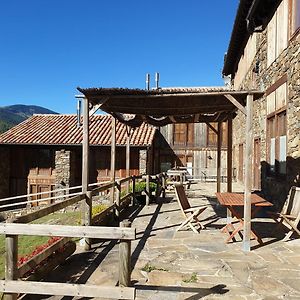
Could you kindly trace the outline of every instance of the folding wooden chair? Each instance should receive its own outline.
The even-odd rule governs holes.
[[[300,230],[297,228],[300,221],[300,187],[297,187],[293,186],[290,190],[289,194],[285,203],[281,211],[281,212],[276,213],[272,213],[273,218],[276,222],[278,225],[276,228],[281,225],[283,225],[289,229],[289,231],[286,235],[283,241],[287,241],[292,235],[295,231],[300,237]]]
[[[189,226],[195,233],[199,233],[199,230],[204,228],[204,226],[197,217],[208,207],[191,207],[188,200],[185,192],[184,187],[182,184],[175,184],[175,191],[176,197],[180,207],[181,211],[185,218],[185,219],[182,223],[177,229],[176,231],[178,231],[183,228],[187,226]],[[199,225],[199,229],[196,228],[195,225]]]

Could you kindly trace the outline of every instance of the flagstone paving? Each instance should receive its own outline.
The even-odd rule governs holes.
[[[154,203],[149,206],[141,207],[129,217],[137,231],[137,240],[132,243],[132,283],[136,288],[137,300],[152,300],[161,299],[165,300],[220,299],[300,299],[300,239],[296,239],[286,242],[282,242],[283,235],[279,233],[271,234],[275,224],[269,219],[253,220],[257,230],[262,236],[264,244],[259,246],[256,241],[252,241],[252,252],[242,252],[242,240],[225,244],[225,234],[219,230],[226,222],[226,211],[219,206],[214,196],[215,184],[193,184],[188,192],[190,201],[194,205],[209,205],[201,217],[208,226],[197,235],[190,230],[175,231],[183,219],[177,203],[171,191],[167,194],[167,198]],[[69,269],[68,277],[63,279],[68,281],[112,286],[117,283],[118,273],[118,247],[113,243],[103,243],[89,253],[81,254],[79,250],[68,262],[49,279],[55,281],[59,280],[58,273],[66,275],[64,270]],[[81,268],[79,272],[73,269],[81,264]],[[64,300],[73,298],[63,297]]]

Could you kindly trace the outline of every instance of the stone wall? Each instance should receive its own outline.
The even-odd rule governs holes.
[[[55,152],[55,168],[56,176],[55,189],[60,189],[67,188],[73,185],[73,181],[74,173],[72,169],[73,163],[74,165],[74,160],[72,159],[72,155],[73,156],[71,151],[62,149]]]
[[[9,187],[10,169],[10,155],[9,148],[7,147],[0,147],[0,194],[0,199],[3,198],[9,197]]]
[[[280,206],[285,199],[288,191],[291,185],[300,185],[299,175],[300,171],[300,35],[296,36],[293,40],[289,42],[289,45],[269,67],[267,67],[267,29],[263,33],[258,33],[257,44],[257,54],[244,80],[240,89],[248,89],[255,88],[261,90],[265,90],[271,86],[284,75],[287,74],[287,86],[288,86],[286,111],[287,113],[287,175],[285,179],[277,179],[273,177],[267,177],[266,169],[267,165],[267,134],[266,130],[267,118],[267,108],[266,97],[254,102],[254,121],[253,126],[254,138],[260,138],[261,142],[261,158],[262,190]],[[238,145],[245,142],[245,118],[243,114],[239,112],[233,123],[233,140],[235,156],[234,157],[234,167],[238,168]],[[253,73],[253,69],[257,61],[259,61],[259,74]]]
[[[139,153],[139,172],[142,176],[142,174],[146,174],[147,172],[147,151],[146,149],[144,150],[140,150]]]

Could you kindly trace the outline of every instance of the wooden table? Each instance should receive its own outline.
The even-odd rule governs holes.
[[[229,234],[229,238],[225,241],[228,242],[234,238],[236,234],[240,233],[243,230],[244,224],[242,213],[238,211],[238,207],[244,207],[244,193],[216,193],[217,198],[220,204],[227,207],[231,212],[233,217],[235,217],[238,224],[235,228],[232,221],[224,226],[221,230]],[[252,216],[256,214],[258,210],[264,207],[269,207],[273,205],[273,204],[256,194],[251,194],[251,205],[254,207],[252,211]],[[252,237],[256,239],[260,244],[262,241],[258,234],[251,228],[251,233]]]

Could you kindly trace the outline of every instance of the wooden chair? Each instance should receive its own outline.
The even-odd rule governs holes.
[[[178,231],[183,228],[187,226],[189,226],[195,233],[199,233],[199,230],[204,228],[204,226],[200,221],[198,218],[199,216],[207,207],[191,207],[188,200],[185,192],[184,187],[182,184],[175,184],[175,191],[176,197],[180,207],[181,211],[184,216],[185,220],[182,223],[177,229],[176,231]],[[195,225],[199,225],[199,229],[196,228]]]
[[[272,213],[272,216],[278,225],[276,228],[279,226],[283,225],[289,229],[289,231],[286,235],[283,241],[287,241],[292,235],[295,231],[300,237],[300,230],[297,228],[300,221],[300,187],[297,187],[293,186],[290,190],[289,194],[285,203],[281,211],[281,212],[276,213]]]

